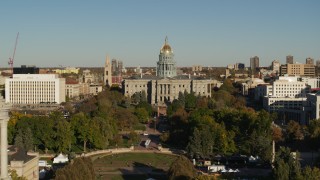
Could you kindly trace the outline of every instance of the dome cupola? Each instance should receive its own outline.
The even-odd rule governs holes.
[[[165,41],[165,43],[162,47],[160,51],[162,53],[167,53],[172,52],[171,46],[168,44],[168,39],[166,36]]]

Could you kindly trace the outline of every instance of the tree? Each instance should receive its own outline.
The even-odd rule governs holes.
[[[55,179],[60,180],[77,179],[81,179],[92,180],[96,179],[95,174],[95,173],[92,162],[90,159],[91,158],[85,158],[81,157],[83,158],[76,158],[73,163],[71,163],[64,167],[57,170]]]
[[[141,123],[147,123],[149,118],[149,115],[147,111],[145,110],[147,109],[141,108],[136,108],[135,110],[135,114]]]
[[[279,159],[275,165],[275,167],[273,173],[274,178],[278,180],[289,180],[289,175],[290,171],[289,166],[287,163],[285,163],[283,159]]]
[[[87,142],[89,141],[90,135],[90,119],[88,119],[83,113],[79,113],[75,115],[71,118],[72,129],[74,129],[75,134],[78,140],[82,142],[83,142],[83,149],[85,153],[86,151]]]
[[[287,138],[290,140],[299,140],[303,139],[304,136],[302,131],[302,127],[295,121],[291,120],[287,125],[286,130]]]
[[[147,102],[147,95],[145,91],[143,89],[141,92],[140,102]]]
[[[18,176],[17,172],[15,171],[17,170],[11,169],[13,170],[9,169],[9,173],[12,180],[27,180],[27,178],[23,176]]]
[[[319,180],[320,178],[320,169],[316,167],[310,168],[312,167],[306,166],[308,167],[305,167],[302,174],[303,174],[303,179],[308,180]]]
[[[62,120],[58,121],[55,128],[56,130],[56,137],[55,139],[57,143],[56,142],[56,147],[59,152],[67,152],[67,151],[69,147],[69,151],[70,150],[72,139],[73,133],[71,128],[70,123],[65,120]]]
[[[28,150],[32,150],[33,148],[33,140],[32,133],[29,127],[24,128],[26,129],[19,129],[17,134],[15,138],[15,146],[19,147],[20,148],[24,149],[28,151]]]
[[[172,164],[170,167],[170,169],[168,171],[168,175],[170,180],[190,180],[195,178],[196,176],[196,172],[192,163],[186,158],[182,156],[179,156]]]
[[[233,94],[235,91],[236,93],[236,91],[230,79],[226,78],[228,79],[225,79],[222,85],[221,85],[219,90],[223,90],[229,92],[231,94]]]
[[[185,96],[185,108],[188,109],[194,109],[196,106],[196,102],[197,98],[196,97],[194,94],[195,93],[187,93]]]
[[[135,132],[134,131],[130,131],[129,136],[128,136],[130,141],[131,141],[132,144],[137,144],[138,143],[140,139],[139,140],[139,135]]]
[[[23,136],[21,128],[19,131],[18,129],[18,132],[16,136],[14,141],[14,145],[18,147],[19,148],[24,148]]]
[[[131,97],[132,102],[136,104],[138,104],[141,100],[140,92],[135,92],[137,93],[134,93]]]
[[[33,135],[30,128],[28,126],[23,133],[24,133],[23,138],[24,146],[25,150],[30,151],[28,150],[32,150],[34,145],[33,140]]]
[[[143,101],[142,101],[135,107],[138,108],[143,108],[147,111],[149,116],[151,116],[153,112],[152,106],[147,102]]]
[[[133,114],[127,109],[119,108],[120,109],[116,109],[114,117],[116,120],[117,125],[120,130],[128,130],[132,129],[133,125],[137,123],[138,121],[137,117]]]
[[[280,147],[279,151],[276,154],[275,162],[274,163],[273,174],[275,179],[285,179],[283,180],[290,179],[302,179],[301,169],[300,164],[298,160],[299,159],[299,155],[298,153],[292,154],[290,148],[288,148]]]
[[[280,141],[284,140],[283,139],[282,129],[281,128],[276,126],[272,126],[272,139],[277,142]]]
[[[56,139],[56,133],[54,130],[55,123],[53,122],[55,121],[54,117],[49,118],[47,117],[36,117],[34,127],[35,127],[34,134],[35,139],[37,143],[38,147],[42,149],[47,153],[48,149],[52,149],[55,148],[56,144],[55,137]]]
[[[185,98],[186,90],[185,93],[182,93],[180,90],[178,97],[178,103],[179,103],[181,107],[185,107]]]

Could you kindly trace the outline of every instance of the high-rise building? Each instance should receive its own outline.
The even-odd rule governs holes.
[[[250,67],[253,72],[254,72],[257,70],[255,69],[259,67],[259,57],[257,56],[253,56],[255,57],[251,57],[250,60]]]
[[[113,76],[117,76],[121,75],[122,70],[123,66],[123,62],[119,60],[115,59],[112,59],[111,64],[112,77]]]
[[[118,67],[118,72],[121,73],[123,69],[123,62],[119,60],[118,61],[118,65],[117,69]]]
[[[117,70],[118,65],[117,64],[117,60],[116,59],[112,59],[111,64],[111,70],[113,75]]]
[[[160,51],[159,57],[159,61],[157,63],[157,76],[162,77],[173,77],[177,75],[176,70],[176,63],[174,60],[174,55],[170,45],[168,43],[168,39],[166,36],[165,40],[165,44],[162,47]]]
[[[289,55],[287,56],[286,57],[286,64],[293,64],[294,63],[293,60],[293,56]]]
[[[13,70],[13,74],[39,74],[39,68],[38,68],[35,66],[31,66],[21,65],[21,67],[14,67]]]
[[[273,62],[272,60],[272,68],[273,72],[278,73],[280,72],[280,67],[281,65],[279,61],[278,60],[274,60]]]
[[[307,58],[306,59],[306,64],[310,64],[314,65],[314,59],[310,57],[309,57]]]
[[[320,67],[320,59],[316,61],[316,66],[319,67]]]
[[[236,63],[235,66],[235,70],[244,69],[245,68],[245,64],[241,63]]]

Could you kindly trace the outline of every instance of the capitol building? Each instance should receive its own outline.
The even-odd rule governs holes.
[[[177,75],[177,69],[172,48],[168,43],[168,39],[166,37],[164,44],[160,50],[159,59],[157,63],[156,72],[156,76],[147,75],[133,76],[129,78],[124,79],[122,87],[123,87],[123,92],[126,97],[132,97],[136,93],[140,93],[144,91],[146,92],[148,102],[153,105],[164,105],[169,102],[171,102],[179,97],[179,92],[195,93],[196,96],[202,96],[211,97],[212,88],[217,82],[216,80],[206,79],[202,77],[187,75]]]

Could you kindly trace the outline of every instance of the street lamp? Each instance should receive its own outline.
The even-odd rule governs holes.
[[[154,132],[156,132],[156,125],[157,117],[155,115],[154,120]]]

